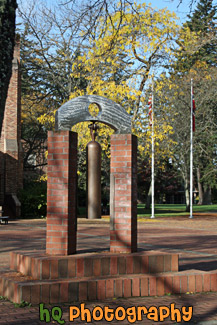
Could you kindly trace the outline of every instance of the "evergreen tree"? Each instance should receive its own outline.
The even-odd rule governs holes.
[[[216,170],[214,162],[216,161],[216,153],[215,149],[216,137],[216,132],[212,133],[212,129],[211,122],[207,124],[207,115],[213,117],[213,125],[216,124],[215,114],[216,110],[215,92],[214,88],[206,89],[207,82],[202,80],[196,84],[199,102],[201,109],[202,116],[197,115],[197,124],[201,123],[201,130],[204,129],[204,125],[208,125],[209,136],[203,137],[204,132],[201,132],[200,137],[195,138],[195,161],[197,172],[197,176],[198,186],[200,194],[199,201],[200,204],[207,204],[211,203],[211,188],[216,185]],[[193,66],[197,61],[201,61],[207,63],[207,69],[211,70],[212,79],[215,80],[217,59],[217,42],[216,38],[217,34],[216,30],[217,6],[213,4],[213,0],[200,0],[192,16],[188,15],[189,20],[185,24],[194,32],[199,33],[202,45],[200,48],[189,60],[190,66]],[[202,100],[200,94],[206,90],[206,99]],[[209,113],[205,114],[208,108]],[[207,149],[203,150],[202,151],[202,147]]]
[[[217,43],[216,38],[217,34],[216,29],[217,10],[216,12],[217,6],[213,4],[213,0],[200,0],[192,16],[188,15],[188,20],[185,25],[190,28],[191,32],[197,32],[201,41],[201,46],[198,51],[196,51],[194,55],[188,58],[188,64],[189,68],[193,66],[197,60],[205,62],[209,65],[216,66],[217,61]]]
[[[216,116],[216,90],[217,64],[216,17],[216,7],[213,3],[213,0],[199,0],[196,8],[192,15],[188,15],[188,20],[183,27],[188,28],[197,35],[197,40],[193,46],[191,43],[190,51],[185,50],[185,41],[179,40],[176,42],[184,49],[180,52],[172,74],[173,83],[180,84],[182,95],[176,95],[176,102],[174,106],[179,112],[184,111],[190,102],[189,94],[190,92],[190,79],[194,78],[194,94],[196,105],[196,131],[194,135],[194,178],[199,190],[199,204],[207,204],[211,203],[211,189],[217,186],[216,177],[216,125],[217,121]],[[186,163],[180,167],[180,170],[185,167],[183,174],[187,190],[189,186],[188,182],[189,178],[188,172],[184,172],[189,164],[189,125],[182,136],[183,129],[179,130],[177,124],[175,135],[179,136],[178,145],[175,152],[181,152],[182,140],[186,136],[186,141],[187,146],[185,151],[187,155],[185,159]],[[175,118],[180,124],[183,117],[180,121],[181,114]],[[188,114],[186,110],[185,115]]]
[[[15,12],[17,5],[15,0],[0,0],[0,59],[0,117],[0,133],[1,131],[4,114],[5,102],[6,100],[8,87],[11,75],[14,43],[15,33]]]
[[[217,6],[213,5],[213,0],[200,0],[192,16],[189,15],[187,16],[189,20],[187,22],[187,26],[193,31],[202,31],[202,33],[206,34],[211,31],[215,30],[215,25],[214,21],[216,18],[216,7]]]

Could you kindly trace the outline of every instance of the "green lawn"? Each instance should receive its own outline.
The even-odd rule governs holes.
[[[185,212],[185,205],[183,204],[156,204],[155,207],[155,216],[158,217],[163,217],[172,216],[170,217],[179,216],[184,216],[189,215],[189,212]],[[217,213],[217,204],[213,204],[215,205],[202,205],[204,206],[194,205],[193,208],[193,213]],[[138,218],[149,218],[151,215],[151,209],[149,210],[145,209],[145,205],[143,204],[138,204]],[[79,207],[78,210],[78,217],[85,217],[86,215],[86,211],[85,207]]]
[[[172,216],[182,216],[189,215],[189,212],[185,212],[185,205],[183,204],[156,204],[155,207],[155,216],[159,217]],[[193,213],[217,213],[217,204],[213,204],[215,205],[201,205],[203,206],[195,205],[193,207]],[[145,205],[143,204],[138,204],[138,217],[150,217],[151,215],[151,209],[149,210],[145,209]]]

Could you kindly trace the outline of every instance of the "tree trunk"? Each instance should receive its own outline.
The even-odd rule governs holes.
[[[151,205],[152,190],[152,183],[150,182],[149,190],[146,198],[146,209],[150,209]]]
[[[199,200],[198,204],[201,205],[203,204],[203,195],[204,197],[203,192],[203,188],[201,182],[200,183],[201,177],[200,169],[201,168],[197,167],[197,180],[198,186],[199,196]]]
[[[206,187],[205,185],[204,191],[203,200],[202,204],[205,205],[210,205],[211,203],[211,188],[208,184]]]
[[[190,212],[190,197],[188,188],[185,188],[185,192],[186,206],[186,212]]]
[[[190,197],[188,185],[188,178],[186,173],[184,176],[185,191],[186,207],[186,212],[190,212]]]

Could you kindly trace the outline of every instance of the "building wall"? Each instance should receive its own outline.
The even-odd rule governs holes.
[[[20,43],[17,37],[14,50],[14,57],[12,67],[12,75],[10,81],[6,103],[3,124],[0,141],[0,206],[4,203],[6,194],[7,195],[17,194],[22,187],[23,179],[22,152],[21,139],[21,95],[20,60]]]

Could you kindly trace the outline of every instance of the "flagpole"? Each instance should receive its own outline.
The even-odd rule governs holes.
[[[155,154],[154,149],[155,149],[154,146],[154,85],[153,76],[152,79],[152,179],[151,183],[152,189],[152,211],[151,218],[155,218],[154,211],[154,152]]]
[[[189,218],[193,218],[193,79],[191,79],[191,112],[190,135],[190,214]]]

